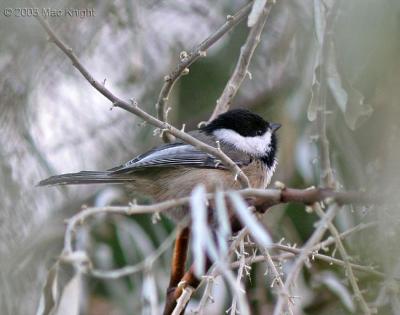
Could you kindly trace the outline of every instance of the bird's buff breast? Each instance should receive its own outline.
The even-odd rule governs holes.
[[[219,187],[225,190],[235,190],[241,188],[241,184],[237,181],[229,170],[217,169],[211,169],[189,168],[178,167],[172,168],[161,169],[157,172],[150,172],[142,175],[136,174],[134,184],[130,187],[136,194],[141,193],[151,197],[157,202],[161,202],[166,200],[189,196],[194,187],[199,184],[203,184],[208,192],[213,192]],[[260,161],[255,161],[242,168],[243,171],[249,179],[252,188],[265,188],[269,181],[264,164]],[[175,220],[180,220],[188,214],[186,209],[176,209],[168,211],[168,215]]]

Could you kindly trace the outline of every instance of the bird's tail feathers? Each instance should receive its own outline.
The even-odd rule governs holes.
[[[133,180],[132,176],[124,174],[116,174],[110,171],[83,171],[76,173],[71,173],[53,176],[39,182],[37,186],[60,185],[83,184],[106,183],[125,183]]]

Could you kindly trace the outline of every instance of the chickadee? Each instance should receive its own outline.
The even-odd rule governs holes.
[[[159,202],[170,199],[188,196],[196,185],[203,184],[208,192],[213,192],[217,186],[226,189],[239,189],[240,185],[228,168],[215,157],[179,140],[173,143],[161,145],[150,150],[121,165],[106,171],[84,171],[53,176],[40,182],[38,186],[55,185],[113,183],[128,184],[133,191],[146,195]],[[269,183],[277,164],[276,154],[277,150],[277,139],[275,133],[282,125],[275,123],[269,123],[258,115],[244,109],[235,109],[222,114],[205,126],[197,130],[189,132],[190,135],[211,146],[218,147],[239,166],[248,177],[252,188],[265,188]]]

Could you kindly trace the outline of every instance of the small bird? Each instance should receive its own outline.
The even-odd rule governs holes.
[[[217,186],[226,189],[240,189],[240,184],[225,165],[215,157],[191,145],[178,140],[176,142],[160,145],[144,153],[121,165],[105,171],[84,171],[53,176],[40,182],[38,186],[55,185],[114,183],[127,184],[132,191],[152,197],[155,201],[159,202],[170,199],[188,196],[194,187],[199,184],[203,184],[208,192],[213,192]],[[277,123],[270,123],[258,115],[245,109],[234,109],[220,115],[208,124],[197,130],[189,132],[190,135],[211,146],[218,147],[240,167],[249,179],[252,188],[265,188],[269,183],[276,167],[277,139],[275,132],[282,126]]]

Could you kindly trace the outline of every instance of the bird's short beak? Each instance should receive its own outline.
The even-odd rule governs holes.
[[[277,131],[282,125],[279,123],[272,123],[271,122],[270,127],[272,131],[273,132]]]

